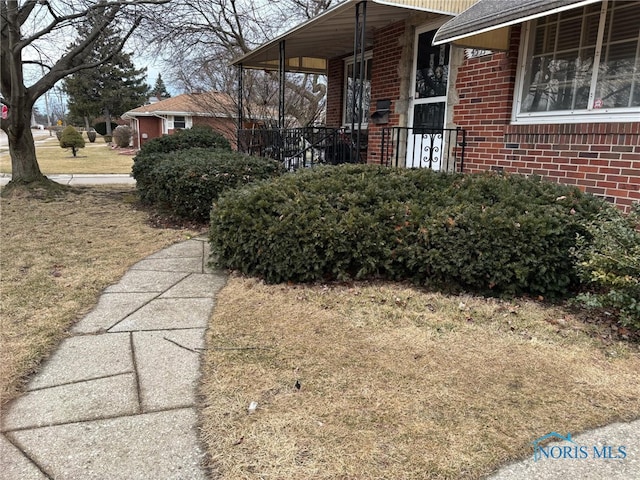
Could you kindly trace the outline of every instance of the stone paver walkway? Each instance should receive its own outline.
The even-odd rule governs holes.
[[[214,304],[214,296],[226,281],[226,276],[207,267],[208,245],[203,237],[175,245],[150,256],[133,266],[120,281],[105,290],[96,308],[82,319],[29,383],[26,393],[12,403],[3,415],[0,436],[0,480],[65,479],[177,479],[194,480],[207,478],[201,463],[204,455],[197,436],[196,392],[204,335]]]

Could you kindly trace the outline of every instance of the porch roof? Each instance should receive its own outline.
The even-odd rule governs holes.
[[[509,30],[510,26],[545,16],[595,3],[601,2],[603,0],[520,0],[516,2],[506,2],[502,0],[479,0],[478,2],[442,26],[435,35],[434,44],[452,43],[464,47],[498,50],[509,50]]]
[[[285,40],[285,70],[290,72],[327,74],[327,59],[351,54],[353,50],[356,5],[363,0],[346,0],[346,1],[314,18],[305,22],[232,62],[232,66],[242,64],[244,68],[278,71],[279,67],[279,46],[281,41]],[[417,11],[449,16],[455,16],[479,0],[368,0],[366,22],[366,47],[370,48],[373,43],[373,34],[374,30],[405,19]]]

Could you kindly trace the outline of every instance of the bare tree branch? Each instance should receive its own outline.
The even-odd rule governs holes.
[[[116,15],[124,6],[128,7],[145,4],[165,4],[171,0],[113,0],[109,2],[99,2],[86,8],[86,9],[75,13],[59,16],[53,10],[48,0],[43,3],[48,9],[53,19],[46,27],[25,38],[14,47],[21,49],[46,35],[55,29],[64,26],[75,20],[83,18],[95,11],[103,12],[108,8],[115,10],[114,14],[110,16],[110,22],[114,19]],[[108,21],[105,25],[110,23]]]
[[[161,19],[148,27],[148,36],[153,38],[157,53],[166,59],[171,78],[187,90],[219,90],[230,94],[233,98],[237,98],[237,71],[229,65],[232,60],[281,33],[284,27],[294,21],[301,21],[320,13],[337,2],[336,0],[275,0],[267,3],[248,0],[182,0]],[[324,84],[318,82],[317,76],[299,76],[287,74],[287,115],[304,124],[318,119],[324,108]],[[260,112],[260,117],[277,118],[278,92],[277,84],[278,78],[272,74],[258,71],[245,71],[244,91],[251,96],[243,102],[245,107]]]
[[[0,93],[10,109],[8,118],[1,121],[0,126],[7,134],[12,165],[12,182],[25,182],[44,181],[36,159],[30,125],[31,113],[36,100],[66,76],[83,69],[94,68],[110,60],[127,42],[141,23],[142,16],[150,9],[167,3],[171,0],[54,0],[0,0]],[[111,52],[98,59],[89,57],[91,50],[105,28],[113,24],[121,26],[124,33],[118,43]],[[42,59],[46,44],[59,43],[58,33],[65,35],[67,39],[76,37],[73,45],[51,60],[50,66]],[[30,86],[25,85],[25,66],[38,65],[42,67],[42,76]],[[83,38],[77,38],[76,27],[89,16],[99,19]],[[39,61],[33,60],[28,54],[23,57],[27,48],[38,51]]]

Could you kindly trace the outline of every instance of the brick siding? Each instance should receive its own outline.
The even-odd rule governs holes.
[[[397,126],[399,122],[399,115],[396,111],[396,103],[400,98],[400,83],[399,64],[402,57],[403,48],[399,39],[405,32],[405,22],[398,22],[381,29],[376,34],[374,42],[372,64],[371,107],[371,113],[375,112],[377,100],[391,100],[388,124],[377,125],[370,122],[368,126],[368,143],[367,162],[379,164],[382,160],[380,156],[381,149],[382,129],[391,126]]]
[[[459,70],[456,87],[460,101],[454,108],[454,123],[467,130],[464,170],[469,173],[493,170],[540,176],[548,180],[576,186],[582,190],[605,198],[626,212],[634,201],[640,201],[640,122],[626,123],[603,123],[510,125],[516,72],[520,31],[514,27],[511,48],[508,53],[496,53],[491,56],[467,60]]]
[[[328,79],[327,93],[326,116],[326,126],[336,128],[340,127],[342,123],[343,97],[344,81],[344,62],[342,58],[329,59],[328,66]]]
[[[464,172],[471,173],[493,170],[541,176],[548,180],[576,186],[582,190],[604,197],[626,212],[634,201],[640,201],[640,122],[519,125],[511,125],[511,118],[520,39],[520,28],[516,25],[512,30],[511,51],[465,60],[458,70],[456,85],[458,102],[453,106],[453,124],[467,130],[467,146],[465,151]],[[399,126],[400,118],[397,102],[402,98],[400,72],[403,49],[399,40],[406,32],[406,23],[398,22],[376,32],[373,50],[371,111],[375,111],[377,100],[391,99],[391,110],[388,124],[382,125],[369,124],[368,163],[380,163],[381,128]],[[343,58],[329,60],[329,70],[327,104],[327,126],[337,127],[342,124],[344,69]]]
[[[208,125],[229,140],[233,149],[237,149],[236,137],[237,135],[237,127],[236,120],[231,118],[197,117],[192,117],[193,125]],[[139,132],[134,130],[134,147],[138,148],[148,141],[162,136],[162,120],[157,117],[138,117],[138,124]],[[173,129],[169,129],[168,134],[172,134],[176,131]],[[141,145],[137,145],[139,136]],[[147,138],[142,138],[145,133]],[[134,125],[132,121],[132,130]]]
[[[380,125],[375,125],[369,122],[367,131],[368,141],[367,162],[372,163],[380,163],[381,133],[382,128],[397,125],[399,115],[394,113],[395,103],[400,98],[400,78],[398,71],[402,50],[399,38],[405,32],[405,22],[397,22],[376,32],[373,49],[371,99],[371,113],[375,112],[377,100],[391,100],[391,111],[388,124]],[[337,128],[342,126],[344,99],[344,57],[329,59],[328,66],[328,79],[326,121],[326,126]]]

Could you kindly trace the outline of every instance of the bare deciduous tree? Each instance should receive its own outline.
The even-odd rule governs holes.
[[[248,0],[185,0],[175,5],[152,27],[157,51],[164,59],[175,82],[187,91],[214,90],[225,92],[237,99],[237,72],[229,65],[231,61],[281,33],[284,26],[311,18],[339,2],[335,0],[280,0],[259,2]],[[323,112],[326,87],[317,75],[288,74],[286,82],[287,97],[285,114],[296,123],[304,125],[318,121]],[[256,119],[277,119],[278,91],[278,80],[275,74],[252,70],[244,72],[244,104],[247,116]]]
[[[0,127],[7,133],[12,164],[12,184],[47,183],[38,166],[30,125],[31,113],[36,100],[63,78],[80,70],[94,68],[109,60],[109,57],[97,59],[88,57],[93,46],[107,26],[116,25],[121,28],[122,34],[118,47],[111,55],[122,48],[152,6],[166,3],[170,0],[102,0],[97,2],[88,0],[0,0],[0,89],[2,100],[9,108],[8,118],[0,120]],[[65,50],[70,38],[77,33],[76,26],[84,21],[89,14],[101,19],[92,26],[83,38],[76,38],[72,49]],[[32,66],[36,66],[36,80],[29,85],[27,71]]]

